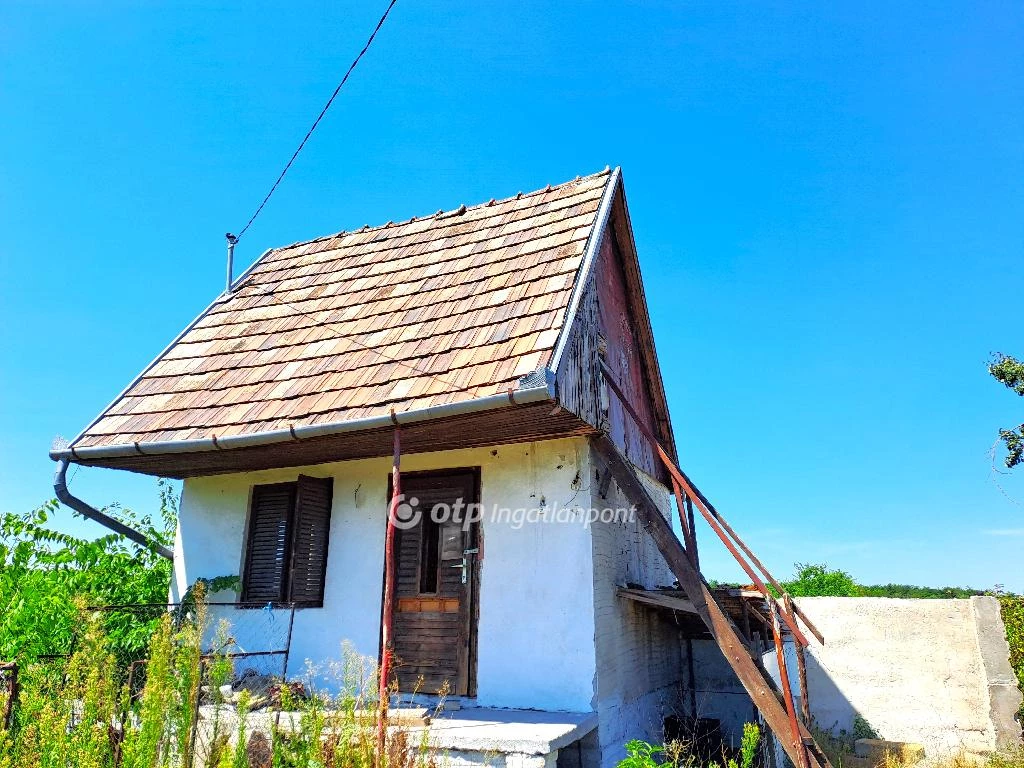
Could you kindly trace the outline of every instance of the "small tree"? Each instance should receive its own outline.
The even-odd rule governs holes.
[[[860,589],[850,574],[839,569],[831,570],[824,564],[805,564],[797,563],[794,579],[783,583],[788,593],[794,597],[817,596],[842,597],[851,597],[860,595]]]
[[[94,604],[162,603],[167,599],[172,564],[150,548],[142,547],[114,533],[91,540],[60,531],[52,519],[59,507],[55,499],[26,514],[0,514],[0,660],[29,661],[42,654],[66,654],[74,650],[73,640],[79,627],[79,613],[74,604],[78,597]],[[109,613],[103,627],[118,661],[129,662],[143,655],[155,625],[155,617],[129,613]],[[161,480],[159,517],[155,520],[119,507],[104,510],[143,532],[152,540],[168,546],[173,542],[176,510],[172,485]]]
[[[997,353],[989,363],[989,373],[997,380],[1020,396],[1024,396],[1024,364],[1015,358]],[[999,430],[999,436],[1007,448],[1005,463],[1009,469],[1024,462],[1024,423],[1015,428]]]

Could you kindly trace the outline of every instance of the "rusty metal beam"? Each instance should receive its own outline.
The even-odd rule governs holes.
[[[797,719],[785,657],[785,653],[779,619],[780,609],[774,604],[770,604],[770,610],[772,621],[772,629],[781,686],[792,739],[798,746],[799,760],[794,759],[794,763],[800,768],[807,768],[809,755],[803,742],[799,723]]]
[[[695,532],[693,525],[692,506],[687,506],[688,498],[684,494],[681,487],[673,478],[672,482],[675,499],[686,551],[696,569],[700,572],[699,560],[696,543]]]
[[[806,659],[805,657],[806,649],[798,643],[794,643],[797,662],[801,702],[801,715],[805,724],[809,726],[811,719],[806,669]],[[796,607],[791,596],[787,595],[785,597],[787,606],[792,612]]]
[[[688,524],[691,536],[691,541],[688,546],[691,546],[694,564],[697,570],[700,571],[699,551],[697,545],[696,537],[695,518],[692,500],[688,496],[684,495]]]
[[[607,384],[657,453],[673,479],[686,493],[687,498],[695,501],[703,516],[767,601],[775,603],[780,609],[780,614],[799,644],[808,645],[808,641],[789,612],[783,609],[764,583],[737,550],[737,544],[782,596],[786,590],[771,575],[760,561],[685,474],[674,462],[636,412],[615,380],[612,372],[602,360],[600,364]],[[798,613],[800,617],[819,641],[824,644],[824,638],[803,613]]]
[[[384,754],[384,747],[389,700],[389,679],[393,648],[393,627],[395,580],[395,538],[397,511],[401,498],[401,475],[400,468],[401,450],[400,429],[396,426],[394,430],[393,443],[392,493],[388,508],[386,528],[384,567],[384,587],[381,629],[381,659],[379,677],[378,746],[379,754]]]
[[[788,715],[769,680],[751,656],[749,650],[733,628],[728,618],[713,597],[699,572],[693,566],[681,543],[630,465],[607,435],[598,435],[591,438],[592,447],[608,468],[628,500],[635,505],[637,516],[663,556],[755,705],[794,763],[809,768],[830,768],[829,764],[804,749],[803,739],[812,737],[798,722],[799,739],[794,740]]]
[[[762,573],[769,584],[783,597],[787,596],[784,586],[779,582],[775,578],[729,524],[685,474],[681,469],[675,468],[681,474],[699,499],[698,503],[706,507],[716,520],[735,542],[758,570]],[[820,643],[824,644],[824,638],[817,628],[795,604],[790,602],[788,605],[791,610],[791,615],[798,616]],[[787,613],[785,610],[781,615],[785,618]]]

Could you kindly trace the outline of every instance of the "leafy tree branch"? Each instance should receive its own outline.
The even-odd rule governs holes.
[[[990,362],[988,369],[991,376],[1008,388],[1020,396],[1024,396],[1024,363],[1010,356],[997,353]],[[1005,445],[1007,450],[1005,464],[1009,469],[1024,462],[1024,423],[1015,428],[999,430],[999,436]]]

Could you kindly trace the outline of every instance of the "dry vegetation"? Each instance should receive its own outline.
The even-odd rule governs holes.
[[[277,685],[275,704],[253,712],[253,697],[245,690],[229,704],[220,692],[236,676],[232,657],[202,654],[202,640],[209,635],[201,602],[187,618],[175,622],[169,613],[161,618],[151,641],[142,685],[129,686],[127,673],[116,661],[98,614],[82,609],[83,625],[76,652],[68,659],[37,661],[23,668],[10,729],[0,729],[0,768],[116,768],[179,768],[186,766],[209,768],[283,768],[287,766],[318,766],[326,768],[433,768],[433,756],[427,748],[427,729],[388,728],[383,749],[379,747],[372,663],[351,653],[329,669],[312,670],[303,686]],[[318,690],[313,680],[332,682]]]

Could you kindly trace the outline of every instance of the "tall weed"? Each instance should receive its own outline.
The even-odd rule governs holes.
[[[11,732],[0,731],[0,768],[257,768],[287,768],[291,766],[319,766],[327,768],[436,768],[425,729],[414,734],[402,727],[389,727],[382,751],[377,742],[376,670],[371,662],[345,647],[342,660],[321,673],[311,669],[303,686],[276,685],[280,711],[268,709],[252,712],[253,698],[244,690],[232,695],[233,707],[226,704],[219,687],[235,679],[232,660],[225,650],[216,655],[202,652],[206,615],[201,599],[187,616],[163,615],[154,626],[145,663],[133,674],[145,677],[140,691],[130,691],[104,628],[103,615],[78,606],[81,630],[76,652],[67,660],[26,666]],[[216,648],[228,647],[226,627],[217,633]],[[330,683],[319,690],[315,684],[326,679]],[[260,706],[267,706],[268,697],[260,696]]]

